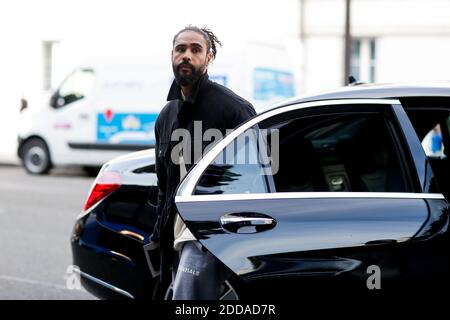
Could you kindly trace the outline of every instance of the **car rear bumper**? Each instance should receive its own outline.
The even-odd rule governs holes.
[[[85,287],[87,291],[102,299],[135,298],[147,298],[151,297],[154,284],[157,279],[151,277],[145,258],[141,243],[126,237],[103,227],[96,219],[93,215],[87,215],[76,222],[71,238],[71,244],[73,260],[73,265],[79,268],[81,277],[81,284]]]

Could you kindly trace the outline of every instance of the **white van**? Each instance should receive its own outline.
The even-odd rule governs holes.
[[[19,139],[18,154],[28,172],[36,174],[45,174],[54,166],[78,165],[88,168],[97,167],[119,155],[132,151],[148,148],[154,145],[154,122],[166,99],[167,92],[172,80],[169,67],[165,66],[103,64],[96,63],[95,65],[85,65],[79,67],[67,76],[45,105],[22,110],[19,122]]]
[[[88,169],[98,167],[115,157],[128,152],[148,148],[154,146],[154,123],[161,108],[165,105],[168,91],[173,78],[169,59],[157,65],[146,65],[137,61],[125,64],[115,62],[86,64],[71,72],[44,105],[34,108],[26,108],[21,113],[19,121],[19,137],[18,154],[27,172],[35,174],[45,174],[53,167],[76,165]],[[231,54],[225,55],[221,63],[214,62],[209,71],[210,79],[230,88],[253,103],[256,109],[291,96],[295,94],[294,78],[292,70],[286,62],[285,50],[269,48],[261,48],[261,45],[247,45],[236,51],[247,52],[247,55]]]

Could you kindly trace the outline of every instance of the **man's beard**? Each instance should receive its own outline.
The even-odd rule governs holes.
[[[198,80],[204,72],[205,68],[205,66],[201,67],[197,69],[189,63],[187,62],[183,62],[176,66],[172,64],[173,71],[177,84],[181,86],[190,86],[197,82]],[[187,75],[182,74],[180,71],[181,67],[187,67],[191,69],[191,73]]]

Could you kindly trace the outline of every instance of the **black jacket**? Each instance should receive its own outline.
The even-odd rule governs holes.
[[[155,128],[156,143],[155,147],[156,157],[156,169],[159,190],[158,199],[158,217],[151,240],[160,242],[161,256],[161,276],[171,266],[172,260],[174,235],[173,234],[175,211],[174,200],[175,192],[180,181],[180,169],[178,164],[174,164],[171,160],[172,150],[180,141],[171,141],[172,132],[176,129],[181,128],[188,130],[192,138],[191,146],[198,135],[194,138],[194,121],[201,121],[202,127],[200,138],[207,129],[219,129],[224,137],[227,129],[233,129],[256,114],[254,109],[250,103],[225,87],[209,80],[208,74],[201,77],[193,88],[190,96],[183,100],[181,94],[181,87],[174,81],[170,89],[167,100],[169,101],[160,113],[156,121]],[[194,149],[192,145],[191,150],[191,163],[195,163],[199,155],[194,154]],[[203,152],[210,142],[201,142]],[[194,165],[186,164],[188,170]]]

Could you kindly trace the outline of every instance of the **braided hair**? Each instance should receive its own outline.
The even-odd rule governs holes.
[[[207,27],[200,28],[196,26],[189,25],[181,30],[174,36],[173,41],[173,45],[174,45],[177,38],[180,34],[187,31],[191,31],[196,32],[202,35],[206,41],[207,45],[208,46],[207,51],[212,53],[213,59],[215,59],[217,52],[217,46],[222,46],[222,44],[214,33]]]

